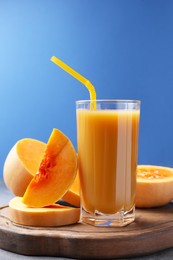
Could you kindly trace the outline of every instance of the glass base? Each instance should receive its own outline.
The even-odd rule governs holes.
[[[81,215],[81,221],[88,224],[95,226],[103,226],[101,227],[107,226],[118,227],[122,227],[127,225],[131,223],[135,220],[135,205],[131,210],[127,211],[125,211],[123,210],[114,214],[104,214],[97,211],[93,213],[86,212],[83,208],[82,210]]]

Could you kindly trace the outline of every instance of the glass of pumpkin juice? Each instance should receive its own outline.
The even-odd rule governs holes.
[[[138,140],[140,109],[140,101],[126,100],[85,100],[76,102],[77,132],[78,154],[79,174],[81,189],[81,220],[86,223],[96,226],[125,226],[135,220],[135,196],[136,174],[138,151]],[[93,101],[95,105],[93,107]]]

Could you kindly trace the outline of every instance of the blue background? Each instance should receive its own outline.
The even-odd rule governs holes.
[[[75,101],[79,99],[89,99],[89,94],[85,87],[50,61],[51,56],[55,55],[71,66],[91,81],[96,89],[98,98],[133,99],[138,99],[142,100],[141,111],[141,119],[139,143],[139,164],[153,164],[173,166],[173,157],[172,153],[173,145],[173,32],[173,1],[169,0],[96,0],[27,0],[0,0],[0,178],[2,174],[4,161],[12,146],[21,138],[30,137],[47,142],[50,134],[54,127],[58,128],[68,136],[76,148],[76,132]]]

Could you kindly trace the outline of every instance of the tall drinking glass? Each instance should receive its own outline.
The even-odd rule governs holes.
[[[138,135],[140,112],[140,101],[122,100],[96,100],[96,108],[91,110],[91,100],[76,101],[77,131],[78,152],[79,174],[81,189],[81,221],[97,226],[125,226],[135,220],[135,198],[136,172],[138,152]]]

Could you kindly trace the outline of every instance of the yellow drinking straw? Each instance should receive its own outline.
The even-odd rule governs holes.
[[[55,56],[52,56],[51,59],[51,61],[55,63],[58,66],[71,75],[83,84],[84,84],[86,88],[87,88],[90,94],[90,100],[92,101],[91,104],[90,109],[96,109],[96,92],[94,87],[89,80],[84,77],[69,66],[66,64],[61,60]]]

